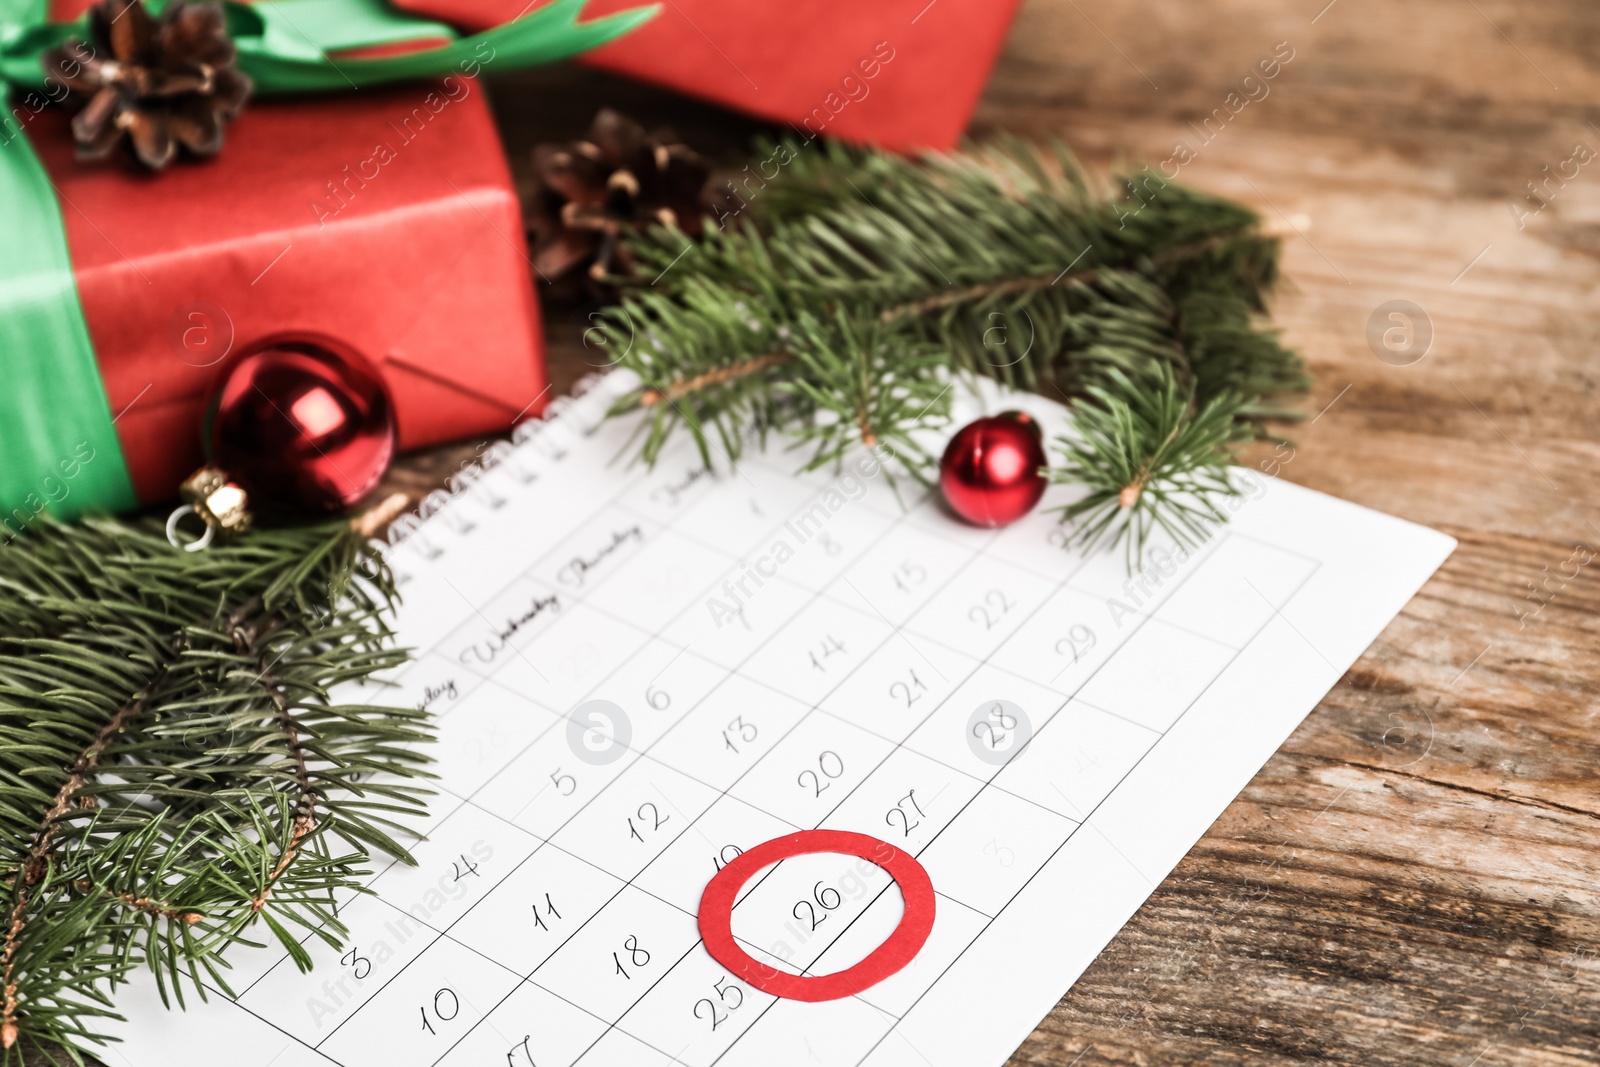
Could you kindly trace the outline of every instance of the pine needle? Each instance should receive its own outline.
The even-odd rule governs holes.
[[[96,1022],[114,1016],[111,991],[136,968],[153,969],[164,997],[180,1005],[208,979],[225,990],[223,951],[235,943],[261,943],[263,933],[296,953],[306,930],[341,937],[333,902],[365,881],[374,844],[400,857],[405,851],[373,825],[422,814],[425,717],[417,709],[330,705],[329,689],[405,662],[386,624],[395,593],[381,556],[346,522],[284,530],[258,529],[240,541],[193,554],[172,549],[159,522],[99,519],[68,527],[44,519],[0,547],[0,879],[6,911],[0,950],[0,1061],[21,1064],[25,1049],[75,1055],[103,1042]],[[392,779],[380,788],[367,784],[375,773]]]
[[[1244,436],[1239,418],[1244,403],[1230,393],[1214,397],[1196,412],[1169,370],[1151,387],[1135,388],[1117,371],[1110,371],[1113,388],[1090,386],[1087,404],[1079,404],[1072,432],[1055,442],[1060,463],[1049,470],[1051,481],[1087,488],[1086,496],[1059,509],[1064,521],[1074,524],[1067,544],[1090,550],[1103,541],[1124,543],[1130,571],[1135,568],[1154,529],[1164,530],[1178,545],[1191,548],[1205,541],[1216,524],[1226,521],[1217,501],[1237,494],[1225,471],[1231,448]]]
[[[871,150],[790,141],[758,146],[759,157],[778,165],[777,177],[745,184],[746,203],[694,245],[678,230],[660,227],[633,238],[638,270],[604,320],[608,345],[643,384],[613,410],[649,409],[641,456],[652,463],[674,433],[687,430],[708,462],[781,430],[812,446],[810,466],[835,462],[855,443],[883,443],[904,473],[928,482],[935,457],[915,444],[920,431],[949,424],[949,390],[957,376],[987,377],[1012,387],[1058,393],[1069,399],[1078,431],[1059,446],[1058,480],[1078,480],[1091,494],[1063,513],[1074,546],[1126,540],[1136,556],[1154,528],[1185,536],[1217,514],[1216,500],[1229,491],[1224,468],[1237,444],[1263,434],[1266,420],[1297,417],[1291,401],[1309,385],[1300,360],[1260,321],[1277,274],[1278,243],[1239,205],[1172,184],[1138,187],[1127,181],[1101,193],[1065,148],[1008,140],[961,154],[913,160]]]

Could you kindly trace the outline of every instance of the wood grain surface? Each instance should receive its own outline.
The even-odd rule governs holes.
[[[1307,357],[1317,384],[1280,476],[1454,534],[1461,547],[1281,749],[1016,1054],[1013,1064],[1305,1064],[1571,1065],[1600,1062],[1600,495],[1596,490],[1600,309],[1600,11],[1591,0],[1027,0],[971,129],[1063,138],[1098,169],[1169,160],[1181,141],[1193,152],[1178,179],[1245,201],[1286,232],[1286,284],[1273,312],[1289,341]],[[597,106],[614,105],[712,152],[734,152],[758,125],[708,106],[567,65],[498,78],[490,86],[519,181],[529,182],[528,152],[536,142],[579,135]],[[587,308],[546,305],[551,367],[558,392],[606,357],[582,342]],[[420,497],[474,453],[473,442],[404,460],[390,484]],[[1269,83],[1240,83],[1282,41],[1294,55]],[[1377,309],[1409,300],[1409,326]],[[1550,177],[1541,207],[1525,191]]]

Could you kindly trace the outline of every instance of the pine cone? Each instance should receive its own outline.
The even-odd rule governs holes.
[[[251,81],[235,67],[236,51],[227,34],[220,4],[171,2],[157,20],[139,0],[101,0],[89,12],[90,43],[72,39],[45,56],[46,69],[61,79],[78,100],[87,100],[71,123],[80,159],[104,159],[126,136],[138,161],[157,171],[172,161],[180,144],[199,156],[211,156],[221,147],[224,123],[234,119],[251,91]]]
[[[534,167],[540,183],[527,211],[534,252],[534,265],[541,276],[556,284],[579,282],[595,297],[606,298],[615,294],[604,281],[607,275],[626,274],[633,264],[622,237],[654,223],[675,225],[693,239],[701,235],[704,211],[708,210],[707,189],[710,168],[706,160],[664,129],[647,134],[643,127],[613,110],[604,108],[596,116],[585,139],[566,145],[541,145],[534,150]]]

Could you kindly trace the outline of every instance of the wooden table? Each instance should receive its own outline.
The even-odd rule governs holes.
[[[1600,493],[1596,493],[1600,299],[1600,19],[1592,0],[1147,0],[1028,0],[998,65],[972,130],[1063,137],[1094,165],[1169,159],[1180,139],[1195,153],[1179,179],[1244,201],[1285,230],[1287,281],[1274,313],[1317,383],[1282,477],[1446,531],[1461,540],[1456,553],[1263,770],[1023,1046],[1013,1064],[1292,1064],[1559,1065],[1600,1062],[1600,623]],[[528,181],[531,145],[580,134],[597,106],[614,105],[712,152],[736,149],[757,125],[713,108],[576,68],[559,66],[496,79],[491,86],[519,180]],[[559,391],[604,358],[582,347],[583,310],[546,306],[551,368]],[[473,452],[470,444],[408,459],[390,482],[419,496]],[[1267,90],[1231,116],[1225,97],[1281,41],[1294,53]],[[1523,189],[1571,161],[1579,143],[1594,155],[1540,210]],[[1410,324],[1374,312],[1391,301],[1411,302]]]

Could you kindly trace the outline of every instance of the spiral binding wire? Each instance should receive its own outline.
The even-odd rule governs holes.
[[[469,535],[486,512],[498,510],[509,502],[488,476],[492,471],[505,470],[522,485],[532,485],[540,476],[533,459],[547,463],[562,461],[574,440],[594,434],[614,401],[636,386],[636,376],[624,371],[588,374],[575,385],[571,395],[552,399],[543,416],[526,420],[513,427],[509,441],[497,441],[447,479],[445,486],[426,495],[415,509],[390,522],[386,536],[373,542],[387,559],[402,545],[411,545],[429,562],[445,554],[427,531],[437,523],[444,523],[455,536]],[[402,586],[410,576],[396,572],[396,583]],[[469,501],[477,507],[462,507]]]

